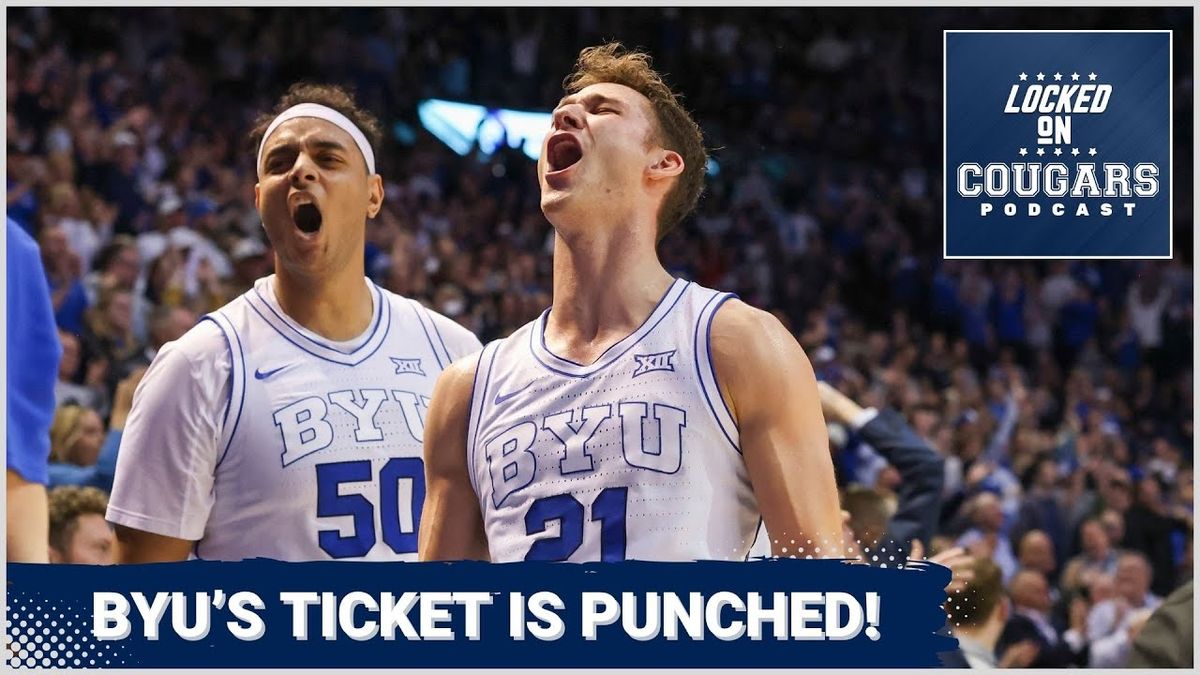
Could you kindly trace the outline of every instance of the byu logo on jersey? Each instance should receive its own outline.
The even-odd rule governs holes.
[[[411,373],[425,376],[422,366],[422,360],[419,358],[405,358],[389,357],[395,366],[395,374],[400,374]]]
[[[331,410],[325,399],[354,419],[354,440],[359,443],[385,441],[384,432],[374,421],[382,405],[395,404],[400,406],[409,434],[418,443],[423,442],[424,420],[430,401],[429,397],[402,390],[360,389],[331,392],[325,396],[309,396],[276,411],[273,416],[274,423],[280,429],[284,447],[281,457],[282,466],[286,466],[302,458],[333,445],[336,430],[328,419]]]
[[[674,372],[674,368],[673,359],[676,353],[676,350],[649,354],[635,354],[634,357],[637,365],[632,377],[637,377],[644,374],[656,371],[663,371]]]
[[[589,443],[598,431],[613,419],[613,404],[602,404],[543,416],[540,425],[532,421],[525,421],[510,428],[488,441],[484,447],[491,477],[493,505],[499,508],[509,496],[532,482],[537,470],[537,457],[531,450],[540,432],[550,434],[557,442],[561,455],[558,466],[561,476],[596,470]],[[664,404],[639,401],[622,401],[615,406],[620,426],[623,458],[629,466],[667,474],[679,472],[682,461],[682,432],[687,423],[687,411]]]

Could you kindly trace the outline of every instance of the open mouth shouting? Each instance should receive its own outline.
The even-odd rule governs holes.
[[[304,193],[295,193],[289,197],[289,210],[296,228],[306,235],[314,235],[320,230],[322,223],[322,213],[310,194]]]
[[[578,139],[572,134],[568,132],[559,132],[550,138],[547,144],[547,177],[563,174],[581,160],[583,155],[582,147]]]

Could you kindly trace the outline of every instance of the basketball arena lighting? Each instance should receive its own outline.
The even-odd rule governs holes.
[[[542,141],[551,124],[551,113],[485,107],[481,105],[436,99],[421,101],[418,107],[418,113],[422,126],[458,154],[465,156],[477,145],[486,154],[493,154],[504,141],[509,147],[520,148],[529,158],[536,160],[540,153]]]
[[[482,105],[429,98],[418,105],[418,116],[423,127],[459,155],[466,156],[477,144],[483,153],[491,156],[504,141],[512,148],[520,148],[526,156],[536,161],[540,154],[542,141],[552,122],[552,113],[487,107]],[[721,170],[715,159],[709,158],[705,171],[711,176],[716,176]]]

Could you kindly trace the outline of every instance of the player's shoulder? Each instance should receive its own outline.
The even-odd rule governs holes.
[[[776,315],[748,304],[736,297],[730,297],[727,301],[723,302],[714,315],[712,329],[713,347],[717,349],[716,341],[720,340],[724,346],[735,346],[740,342],[757,343],[763,341],[778,340],[782,335],[791,339],[791,334]]]
[[[463,397],[469,397],[474,385],[482,353],[477,352],[458,358],[445,368],[438,379],[437,388],[439,392],[444,392]]]
[[[376,286],[384,299],[391,304],[394,310],[393,316],[402,316],[404,312],[416,311],[425,315],[431,323],[437,335],[453,360],[471,354],[481,349],[482,345],[474,333],[454,320],[425,306],[417,300],[397,294],[380,286]]]
[[[769,368],[779,359],[803,357],[803,351],[790,331],[776,315],[750,305],[736,298],[731,298],[719,307],[714,316],[710,334],[710,341],[712,358],[719,368],[722,362],[736,364],[740,369]]]
[[[211,318],[206,316],[179,338],[164,345],[159,351],[159,355],[170,355],[181,358],[193,363],[205,363],[212,362],[215,358],[229,350],[229,340],[224,330]]]
[[[166,401],[188,401],[196,406],[218,405],[233,370],[232,344],[221,327],[207,317],[178,339],[167,343],[159,349],[137,391],[153,392],[149,398],[167,406]],[[145,399],[147,394],[139,393],[139,399]]]

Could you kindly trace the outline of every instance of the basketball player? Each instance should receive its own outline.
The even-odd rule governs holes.
[[[421,447],[424,416],[437,374],[453,359],[480,348],[478,340],[459,325],[372,284],[364,275],[365,221],[379,212],[384,195],[372,148],[379,143],[379,123],[336,86],[296,85],[283,96],[273,116],[262,117],[252,135],[259,146],[255,203],[275,253],[275,272],[159,352],[140,385],[125,431],[107,518],[117,526],[123,562],[262,557],[286,560],[341,559],[414,560],[424,487]]]
[[[668,275],[656,255],[656,241],[693,209],[701,190],[706,159],[699,129],[643,55],[612,44],[583,50],[557,109],[538,162],[543,211],[555,230],[553,306],[536,320],[448,369],[438,381],[424,441],[428,486],[420,549],[421,559],[562,560],[574,561],[744,559],[764,518],[775,555],[840,556],[842,531],[836,487],[813,369],[799,345],[775,318],[732,297]]]

